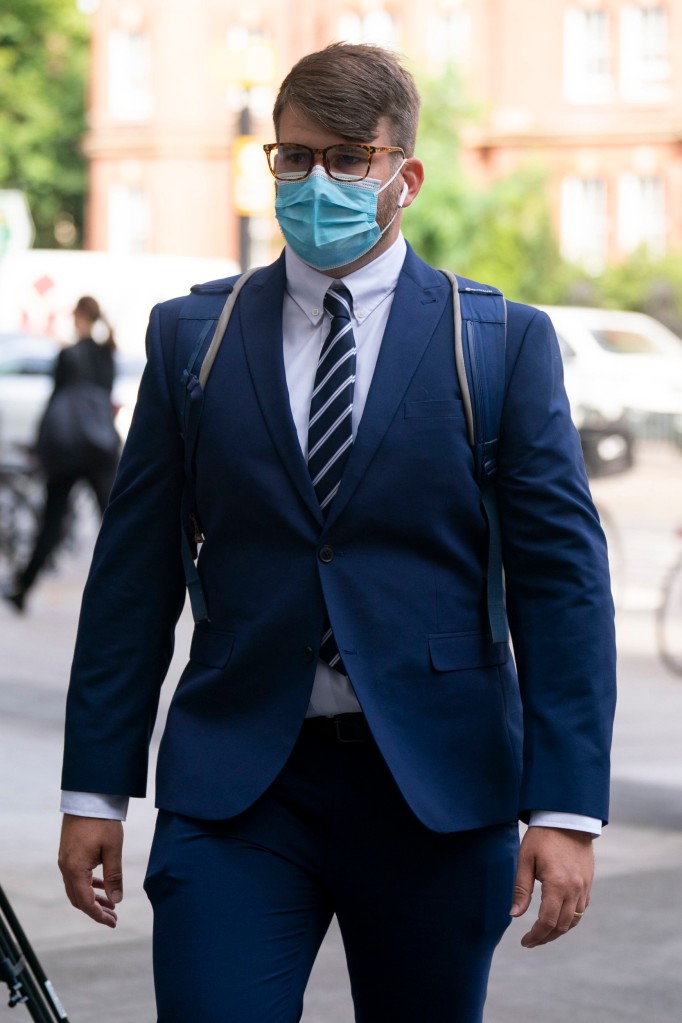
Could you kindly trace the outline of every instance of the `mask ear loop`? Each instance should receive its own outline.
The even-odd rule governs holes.
[[[399,212],[402,208],[403,204],[408,192],[408,183],[404,182],[400,197],[397,203],[396,210],[393,216],[381,233],[382,237],[391,226],[395,220]],[[378,194],[390,185],[396,178],[408,160],[404,159],[392,177],[378,190]]]
[[[405,165],[407,161],[405,157],[395,172],[388,181],[377,190],[377,194],[379,194],[387,188],[394,181]],[[404,194],[401,201],[401,206],[404,199]]]
[[[381,232],[382,237],[385,233],[391,227],[402,207],[408,190],[408,185],[405,183],[393,217],[391,219]]]

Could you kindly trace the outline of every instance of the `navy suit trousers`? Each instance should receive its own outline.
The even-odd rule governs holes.
[[[302,1018],[304,992],[319,946],[335,913],[343,936],[357,1023],[481,1023],[492,954],[509,922],[518,843],[517,822],[467,832],[440,834],[427,829],[408,808],[373,741],[343,742],[306,724],[286,766],[269,790],[245,812],[228,820],[206,821],[160,811],[145,885],[154,909],[154,970],[159,1023],[295,1023]]]

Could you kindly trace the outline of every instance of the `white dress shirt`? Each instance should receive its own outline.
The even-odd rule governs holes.
[[[306,456],[309,411],[319,353],[330,324],[330,315],[324,311],[324,297],[331,284],[330,277],[303,263],[288,246],[285,251],[287,282],[283,305],[283,355],[291,410],[302,452]],[[379,257],[342,279],[352,296],[352,322],[357,351],[352,417],[352,429],[354,438],[363,413],[406,250],[405,241],[401,233],[394,244]],[[360,706],[348,678],[319,661],[317,668],[307,716],[316,716],[360,712]],[[77,815],[125,819],[128,798],[98,794],[62,792],[61,811]],[[577,815],[536,810],[529,821],[532,826],[560,827],[600,834],[601,821]]]

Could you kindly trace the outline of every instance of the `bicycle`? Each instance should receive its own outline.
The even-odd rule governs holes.
[[[52,984],[46,975],[1,886],[0,887],[0,981],[7,984],[9,992],[9,1008],[24,1004],[32,1019],[37,1023],[69,1023],[68,1018]]]
[[[10,574],[25,562],[30,550],[39,522],[42,505],[42,485],[38,482],[36,469],[27,461],[0,463],[0,564],[4,574]]]
[[[0,462],[0,575],[10,578],[17,569],[26,566],[34,541],[40,527],[45,502],[45,480],[39,463],[28,448],[17,446],[16,458]],[[87,549],[93,545],[101,518],[94,495],[86,482],[77,481],[70,496],[59,548],[73,555],[83,547]],[[53,562],[56,550],[48,562]]]
[[[669,570],[663,585],[661,600],[656,613],[656,637],[658,652],[663,663],[672,673],[682,676],[682,552]],[[682,539],[682,527],[676,532]]]

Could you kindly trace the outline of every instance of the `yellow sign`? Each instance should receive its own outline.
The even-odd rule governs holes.
[[[267,160],[262,148],[263,142],[254,136],[247,135],[236,138],[233,144],[232,162],[234,186],[234,206],[237,213],[242,216],[254,216],[272,213],[274,200],[274,180],[268,168]]]
[[[262,86],[272,86],[276,78],[274,49],[269,36],[262,31],[249,29],[243,26],[235,26],[227,33],[226,48],[221,50],[219,58],[225,80],[244,89]]]

